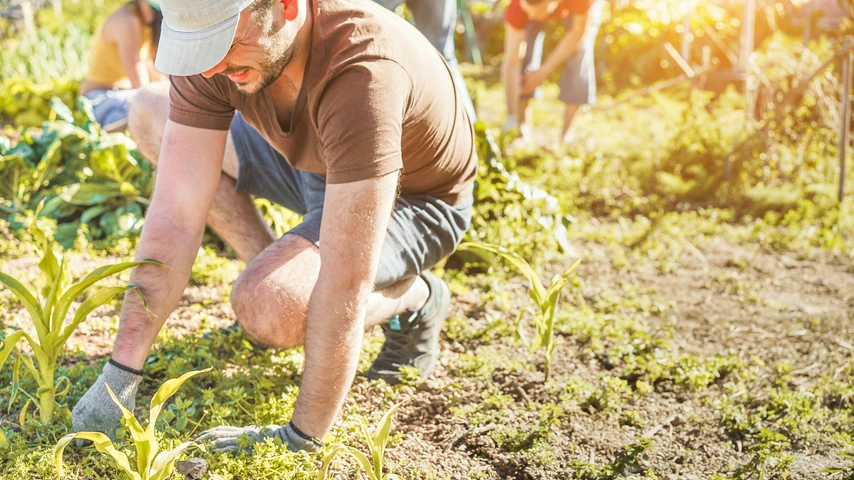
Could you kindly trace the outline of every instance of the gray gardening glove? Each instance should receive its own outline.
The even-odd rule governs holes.
[[[82,398],[77,403],[72,411],[72,427],[75,432],[92,431],[105,433],[114,441],[122,416],[121,411],[111,398],[106,388],[107,384],[125,408],[132,411],[135,406],[135,396],[142,377],[141,373],[120,365],[112,360],[103,367],[103,372]],[[86,441],[78,440],[77,445],[86,444]]]
[[[300,431],[290,422],[284,426],[270,425],[263,427],[244,427],[222,426],[209,429],[196,438],[196,442],[212,442],[213,452],[231,452],[252,451],[254,443],[264,442],[268,438],[277,438],[287,445],[290,451],[295,452],[302,450],[310,452],[316,452],[321,450],[323,444],[317,439],[309,436]]]

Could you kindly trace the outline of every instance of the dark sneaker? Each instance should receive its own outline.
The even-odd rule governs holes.
[[[417,369],[422,380],[431,376],[435,370],[440,351],[439,340],[442,326],[447,316],[450,305],[450,290],[445,282],[429,272],[425,272],[421,276],[428,286],[430,294],[423,308],[415,312],[407,311],[391,319],[382,326],[386,339],[380,353],[366,374],[370,379],[381,379],[391,384],[397,384],[405,374],[400,371],[400,367],[413,367]]]

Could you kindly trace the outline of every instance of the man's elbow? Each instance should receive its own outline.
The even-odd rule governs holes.
[[[369,294],[373,291],[374,281],[370,271],[353,266],[330,269],[325,271],[322,267],[318,280],[318,284],[322,284],[326,290],[341,299],[349,301],[358,301],[366,299]]]

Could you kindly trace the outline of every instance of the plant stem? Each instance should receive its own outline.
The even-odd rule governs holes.
[[[40,418],[43,425],[47,425],[52,423],[56,406],[55,388],[54,379],[54,368],[50,368],[42,371],[42,378],[43,384],[39,389],[38,393],[39,401]]]

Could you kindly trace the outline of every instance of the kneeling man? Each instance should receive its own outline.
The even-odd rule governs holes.
[[[141,266],[132,273],[131,282],[141,288],[153,317],[135,295],[126,295],[112,357],[97,381],[75,406],[72,417],[74,429],[114,432],[121,416],[104,387],[108,383],[123,404],[132,409],[145,360],[161,327],[182,296],[207,223],[248,264],[233,287],[232,302],[239,323],[254,340],[277,349],[305,345],[306,358],[301,387],[292,418],[283,427],[214,429],[203,436],[220,449],[235,449],[242,435],[257,441],[273,435],[288,443],[289,448],[315,450],[337,416],[355,374],[365,328],[381,323],[387,340],[367,376],[396,382],[403,366],[415,367],[423,378],[432,374],[438,361],[440,328],[449,310],[450,294],[446,284],[427,270],[452,253],[470,224],[473,183],[477,167],[473,130],[446,62],[417,29],[369,0],[161,0],[164,20],[156,67],[171,76],[171,83],[143,89],[131,112],[130,128],[144,155],[159,165],[156,185],[136,256],[160,260],[171,267]],[[268,198],[304,216],[303,223],[276,240],[252,202],[252,195]]]

